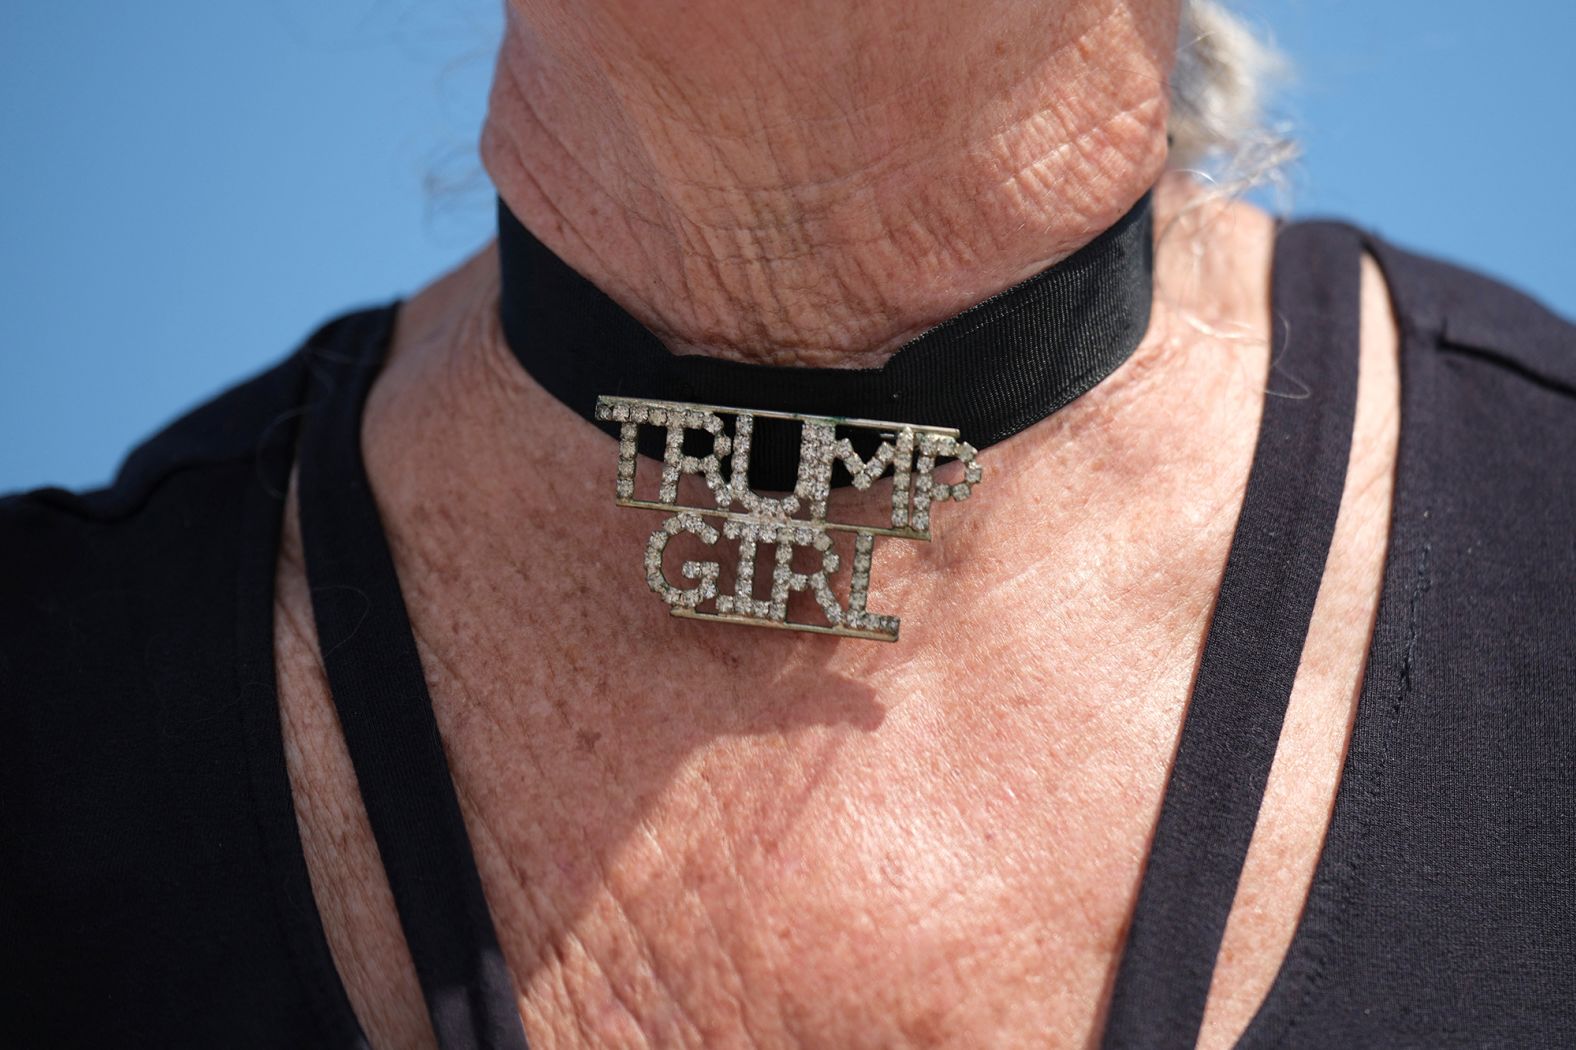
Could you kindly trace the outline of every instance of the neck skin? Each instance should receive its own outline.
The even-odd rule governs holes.
[[[675,621],[644,584],[640,557],[654,517],[612,506],[614,443],[532,383],[501,340],[496,255],[489,250],[408,301],[363,420],[363,448],[480,871],[534,1043],[550,1045],[1093,1045],[1245,486],[1268,374],[1270,222],[1245,206],[1200,202],[1184,178],[1167,176],[1156,196],[1156,301],[1149,332],[1129,363],[1063,411],[980,454],[987,480],[965,504],[946,504],[935,542],[882,545],[873,608],[905,615],[899,646]],[[1108,3],[998,4],[776,4],[769,28],[740,0],[664,5],[661,25],[584,0],[562,15],[515,0],[486,138],[486,161],[505,201],[541,239],[680,350],[780,363],[870,364],[909,336],[1061,258],[1116,220],[1157,177],[1164,146],[1164,80],[1175,29],[1167,18]],[[294,519],[287,520],[279,587],[281,720],[306,858],[339,972],[374,1045],[432,1046],[422,1001],[323,680]],[[1238,890],[1250,918],[1225,948],[1202,1047],[1230,1046],[1276,972],[1318,850],[1361,656],[1384,545],[1381,532],[1335,548],[1321,595],[1352,595],[1308,641],[1314,669],[1281,748],[1297,787],[1266,795],[1260,860]],[[1389,452],[1347,478],[1382,527]],[[1394,395],[1364,375],[1364,403]]]
[[[1177,37],[1174,4],[1103,1],[1046,7],[1009,0],[926,6],[921,18],[909,0],[759,6],[727,0],[701,0],[656,19],[636,0],[611,0],[565,18],[552,0],[512,0],[482,147],[487,168],[506,203],[543,242],[628,309],[678,353],[704,353],[763,363],[871,367],[924,329],[1067,256],[1117,220],[1157,179],[1165,158],[1166,82]]]

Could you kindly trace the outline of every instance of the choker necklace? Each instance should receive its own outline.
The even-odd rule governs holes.
[[[499,201],[500,313],[505,340],[525,370],[559,401],[619,439],[614,499],[622,506],[669,512],[645,550],[646,583],[681,617],[889,641],[898,639],[898,617],[867,609],[875,537],[929,540],[932,505],[965,498],[984,476],[974,454],[1050,415],[1099,383],[1131,356],[1147,328],[1152,294],[1152,215],[1148,193],[1122,219],[1070,257],[924,332],[875,369],[848,369],[755,365],[697,355],[673,355],[639,321],[551,252]],[[889,474],[893,482],[890,515],[877,524],[829,520],[826,505],[832,487],[848,484],[863,490]],[[726,582],[719,561],[684,560],[679,571],[692,585],[676,585],[664,565],[668,544],[683,533],[709,548],[725,537],[739,546]],[[659,483],[637,494],[638,452],[661,463]],[[680,502],[680,485],[687,474],[704,481],[705,503]],[[789,617],[795,592],[814,599],[811,619]],[[761,545],[775,548],[769,578],[755,579]],[[953,460],[962,461],[949,484],[934,473]],[[845,563],[849,580],[847,602],[836,595]],[[804,572],[794,565],[806,555],[819,566]],[[838,537],[852,544],[851,559],[838,552]],[[787,494],[769,499],[756,489]]]

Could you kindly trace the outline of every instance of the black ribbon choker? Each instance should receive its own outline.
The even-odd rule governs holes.
[[[1070,257],[922,333],[877,368],[853,369],[748,364],[700,355],[674,355],[639,321],[541,244],[499,201],[500,313],[505,338],[520,363],[542,387],[580,415],[616,436],[618,425],[594,420],[597,396],[610,395],[956,428],[976,450],[1004,440],[1055,412],[1098,384],[1132,355],[1147,328],[1151,306],[1153,260],[1151,198],[1147,193],[1123,218]],[[796,426],[763,419],[755,432],[750,471],[753,485],[763,491],[787,491],[795,482],[800,436]],[[661,436],[653,433],[640,452],[661,459]]]

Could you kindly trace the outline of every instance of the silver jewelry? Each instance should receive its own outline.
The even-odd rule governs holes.
[[[650,537],[644,557],[648,586],[666,601],[673,616],[895,642],[900,618],[866,608],[876,536],[928,541],[933,504],[965,500],[984,475],[973,448],[949,428],[606,396],[598,398],[595,418],[620,424],[620,438],[615,490],[617,505],[672,512]],[[750,442],[756,418],[795,421],[802,427],[797,481],[793,493],[772,499],[755,493],[749,485]],[[833,465],[843,463],[855,488],[865,490],[890,473],[892,486],[889,526],[867,525],[827,520]],[[737,540],[739,552],[733,594],[719,593],[720,564],[713,561],[685,561],[680,570],[690,587],[675,586],[663,571],[663,557],[669,540],[688,532],[710,546],[722,538]],[[657,500],[635,498],[637,440],[641,426],[664,428],[666,438]],[[835,596],[829,581],[841,564],[831,533],[853,532],[851,583],[846,605]],[[825,624],[788,620],[788,597],[795,591],[811,591],[826,620]],[[685,475],[701,476],[711,494],[711,507],[678,504],[679,481]],[[755,597],[756,562],[762,545],[773,547],[770,598]],[[841,431],[876,431],[882,440],[870,458],[861,458]],[[934,467],[943,457],[962,461],[964,479],[950,485],[933,480]],[[820,568],[808,573],[793,571],[794,552],[803,547],[819,552]],[[712,450],[698,457],[683,452],[687,432],[709,434]]]

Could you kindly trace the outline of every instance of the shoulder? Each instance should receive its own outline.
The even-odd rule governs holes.
[[[1576,754],[1576,725],[1570,698],[1576,695],[1576,488],[1576,326],[1526,294],[1490,277],[1369,238],[1367,247],[1384,272],[1400,336],[1401,398],[1392,556],[1397,571],[1409,571],[1407,674],[1419,673],[1430,628],[1439,640],[1437,663],[1457,675],[1446,688],[1480,702],[1461,724],[1487,725],[1509,713],[1520,722],[1508,735],[1542,727],[1531,753]]]
[[[1364,235],[1367,250],[1382,271],[1400,338],[1401,392],[1401,470],[1420,481],[1412,490],[1432,514],[1432,531],[1470,538],[1462,558],[1491,552],[1502,566],[1513,564],[1567,588],[1576,575],[1576,544],[1570,543],[1570,522],[1576,514],[1576,326],[1526,293],[1482,273],[1395,246],[1373,235]],[[1576,609],[1562,599],[1551,604],[1576,619]]]
[[[192,411],[134,451],[109,487],[84,494],[50,488],[0,499],[0,800],[0,867],[7,891],[0,895],[0,966],[27,976],[0,993],[8,1025],[41,1045],[102,1043],[106,1019],[81,1005],[117,993],[115,1034],[139,1045],[316,1046],[333,1040],[300,987],[290,930],[308,919],[277,911],[290,859],[278,852],[293,833],[282,765],[268,746],[273,707],[271,615],[277,540],[294,448],[294,423],[311,400],[322,355],[376,350],[393,311],[350,315],[325,327],[287,360]],[[236,980],[236,944],[248,945],[242,980]],[[132,987],[161,989],[157,996],[126,994]]]
[[[0,529],[48,516],[108,523],[134,516],[167,480],[184,472],[252,460],[263,445],[280,430],[289,430],[302,405],[313,358],[326,352],[356,352],[357,346],[384,338],[393,322],[394,306],[348,313],[323,325],[285,359],[194,408],[134,448],[124,460],[111,485],[82,493],[51,487],[0,497]]]
[[[1439,354],[1474,358],[1484,364],[1512,374],[1564,401],[1576,412],[1576,326],[1537,300],[1506,283],[1470,269],[1399,247],[1371,234],[1364,241],[1383,270],[1403,337],[1429,343]]]
[[[1401,248],[1368,234],[1363,241],[1382,271],[1400,340],[1401,390],[1401,456],[1430,475],[1429,496],[1439,527],[1457,522],[1484,539],[1478,548],[1531,564],[1549,556],[1543,568],[1568,583],[1576,574],[1569,522],[1576,513],[1576,325],[1522,291],[1481,273]]]
[[[221,597],[247,536],[241,522],[249,492],[261,491],[278,505],[283,495],[258,466],[268,449],[289,451],[315,355],[367,336],[390,310],[348,315],[323,327],[284,361],[197,407],[130,452],[111,485],[85,493],[49,487],[0,498],[0,660],[0,720],[15,717],[43,689],[56,706],[69,706],[66,693],[86,701],[91,689],[65,689],[69,683],[113,682],[116,674],[135,675],[146,669],[149,636],[161,629],[179,632],[184,621]],[[194,662],[208,654],[191,651]],[[85,674],[96,666],[104,675]]]
[[[242,466],[251,461],[270,431],[299,401],[304,356],[298,352],[274,367],[198,407],[130,452],[110,486],[84,493],[48,487],[0,499],[0,574],[8,581],[0,611],[0,672],[40,656],[36,644],[57,630],[71,630],[66,622],[76,601],[104,591],[132,570],[166,570],[195,553],[190,544],[193,532],[210,523]],[[35,643],[20,652],[22,639]]]

